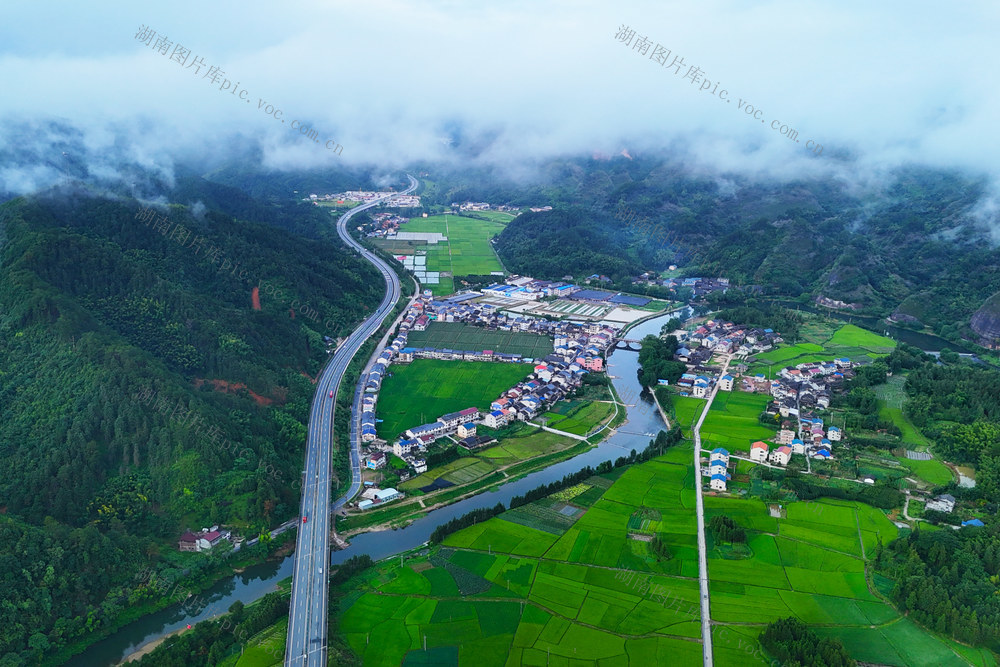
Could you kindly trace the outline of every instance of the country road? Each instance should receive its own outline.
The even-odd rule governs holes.
[[[705,534],[704,511],[700,461],[700,457],[702,448],[701,443],[700,428],[708,414],[718,389],[717,381],[708,397],[701,416],[693,428],[694,448],[694,468],[696,480],[696,497],[697,531],[699,558],[699,575],[702,629],[703,657],[705,667],[712,667],[713,663],[707,557]],[[725,374],[732,357],[728,355],[718,377]]]
[[[372,202],[351,209],[337,220],[337,231],[344,242],[379,269],[385,281],[386,291],[381,303],[338,348],[319,376],[309,418],[303,479],[300,523],[296,544],[285,660],[285,666],[327,666],[329,572],[328,567],[332,511],[339,507],[357,492],[361,485],[360,456],[355,430],[355,415],[352,414],[350,463],[352,482],[344,497],[331,509],[331,488],[334,411],[338,391],[349,364],[362,345],[379,328],[400,297],[400,281],[389,265],[355,241],[347,231],[347,222],[358,212],[378,205],[393,195],[411,193],[419,183],[408,174],[411,186],[401,193],[393,193]]]

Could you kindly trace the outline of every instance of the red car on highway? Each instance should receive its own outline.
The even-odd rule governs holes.
[[[329,393],[329,397],[332,398],[333,398],[333,393],[332,389]]]

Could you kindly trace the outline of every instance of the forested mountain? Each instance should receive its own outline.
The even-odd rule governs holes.
[[[912,168],[898,170],[885,177],[882,186],[866,190],[827,178],[782,182],[691,169],[669,159],[614,157],[553,161],[540,170],[538,185],[524,185],[497,177],[478,187],[471,182],[474,176],[451,175],[448,188],[438,187],[439,204],[466,198],[533,206],[552,205],[556,210],[521,216],[499,236],[497,248],[508,269],[547,278],[603,272],[615,278],[678,263],[687,275],[724,275],[738,284],[760,285],[770,294],[793,297],[826,297],[851,304],[858,312],[896,318],[915,326],[928,325],[941,336],[976,338],[969,327],[970,318],[990,296],[1000,291],[1000,255],[985,225],[973,213],[985,193],[985,180],[960,173]],[[543,251],[558,246],[564,251],[557,253]]]
[[[373,267],[339,245],[288,232],[309,232],[334,223],[327,211],[305,204],[262,204],[231,188],[188,178],[178,181],[177,200],[210,205],[160,207],[154,217],[145,203],[96,197],[76,191],[57,191],[0,205],[0,623],[0,660],[35,662],[41,653],[98,630],[143,591],[133,583],[137,570],[158,566],[163,550],[174,550],[181,530],[222,523],[251,536],[296,514],[299,492],[290,485],[299,478],[313,377],[328,356],[322,336],[347,333],[383,295],[383,279]],[[260,310],[255,310],[252,292],[257,285]]]

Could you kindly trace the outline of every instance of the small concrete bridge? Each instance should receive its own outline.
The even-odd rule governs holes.
[[[640,340],[632,339],[619,339],[615,345],[615,349],[634,351],[638,351],[642,349],[641,342]]]

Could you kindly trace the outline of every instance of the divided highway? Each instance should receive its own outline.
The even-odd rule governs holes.
[[[398,276],[387,264],[355,241],[347,231],[347,222],[358,212],[376,206],[392,195],[352,209],[338,219],[337,230],[342,240],[380,270],[386,283],[386,293],[380,305],[337,349],[332,360],[321,371],[311,409],[308,428],[302,490],[301,517],[295,553],[285,665],[299,667],[327,665],[328,572],[330,535],[332,514],[358,492],[361,483],[360,455],[356,430],[358,393],[355,394],[351,422],[351,485],[345,495],[331,507],[331,487],[333,436],[333,410],[341,382],[349,364],[361,346],[378,328],[399,299],[401,290]],[[408,174],[411,186],[400,194],[408,194],[417,188],[418,181]]]

